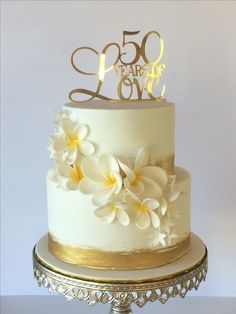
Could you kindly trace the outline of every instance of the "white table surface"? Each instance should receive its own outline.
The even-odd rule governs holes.
[[[60,296],[3,296],[1,299],[1,314],[49,314],[53,313],[58,314],[71,314],[82,313],[95,314],[109,313],[110,305],[97,304],[96,306],[90,307],[84,302],[74,300],[70,302]],[[157,302],[148,304],[141,309],[134,305],[132,307],[134,313],[152,314],[186,314],[236,314],[236,298],[200,297],[186,297],[184,300],[178,297],[170,300],[164,305]]]

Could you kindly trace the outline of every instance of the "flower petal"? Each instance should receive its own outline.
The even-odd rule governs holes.
[[[99,219],[100,217],[102,221],[108,223],[112,223],[114,220],[116,216],[116,210],[109,205],[113,205],[111,203],[105,204],[107,205],[102,206],[95,210],[95,214]]]
[[[113,204],[118,205],[120,206],[124,201],[124,197],[127,192],[123,189],[121,189],[121,191],[119,193],[111,195],[112,201]],[[112,192],[113,194],[114,192],[114,187]]]
[[[96,159],[92,157],[87,157],[83,159],[81,166],[82,172],[83,170],[84,175],[93,181],[99,182],[103,182],[104,178],[100,172],[98,167],[98,163]]]
[[[138,180],[136,180],[132,183],[131,184],[129,180],[127,176],[124,180],[124,186],[125,188],[133,193],[139,194],[143,193],[144,189],[144,185],[142,181]]]
[[[124,196],[124,200],[127,204],[136,205],[140,205],[141,203],[140,199],[137,197],[138,196],[130,192],[128,193]]]
[[[105,189],[98,191],[94,194],[92,198],[92,202],[96,205],[99,205],[104,204],[105,201],[108,200],[112,192],[113,191],[109,188],[105,188]]]
[[[68,180],[66,184],[66,186],[69,190],[74,191],[78,189],[78,183],[76,183],[76,182],[72,180]]]
[[[88,178],[84,178],[80,181],[79,186],[79,188],[82,193],[87,194],[91,194],[95,192],[96,191],[96,187],[97,187],[96,183]]]
[[[168,177],[166,171],[163,169],[159,167],[152,166],[148,166],[143,168],[138,171],[138,174],[140,174],[143,176],[150,178],[159,184],[162,188],[166,185],[168,181]]]
[[[151,219],[150,221],[150,217],[147,211],[142,211],[144,212],[139,213],[136,217],[135,223],[138,228],[144,230],[142,229],[147,229],[150,225]]]
[[[57,183],[58,181],[58,174],[55,169],[50,169],[48,172],[47,177],[48,175],[48,179],[52,181]]]
[[[113,156],[109,155],[102,155],[99,159],[99,168],[102,173],[107,177],[111,172],[115,172],[119,173],[119,166],[117,161]]]
[[[54,151],[55,152],[51,152],[50,155],[50,159],[53,159],[57,162],[63,162],[63,152],[58,153]]]
[[[112,210],[114,211],[111,211],[108,215],[101,217],[101,220],[106,223],[110,224],[115,220],[116,216],[116,210]]]
[[[160,226],[160,220],[158,215],[152,210],[151,209],[149,213],[150,215],[152,224],[155,228],[159,228]]]
[[[122,224],[124,226],[128,226],[130,223],[130,219],[128,215],[123,209],[119,208],[117,212],[117,218],[121,225]]]
[[[95,213],[96,216],[100,218],[110,214],[114,209],[113,209],[108,205],[110,204],[106,204],[106,205],[100,207],[96,209],[94,213]]]
[[[158,240],[160,241],[158,242],[164,246],[166,246],[166,242],[165,241],[166,235],[164,233],[160,233],[159,236]]]
[[[55,166],[57,173],[61,176],[65,178],[69,178],[71,174],[73,171],[72,167],[66,164],[61,163],[57,163]]]
[[[49,148],[50,151],[60,151],[66,149],[66,142],[64,138],[61,136],[55,135],[51,137],[51,142]]]
[[[165,198],[163,198],[161,202],[161,208],[160,206],[161,214],[164,216],[165,215],[167,210],[168,206],[167,202]]]
[[[177,201],[177,199],[180,195],[181,191],[174,191],[176,192],[171,192],[169,195],[169,200],[170,202],[174,202],[176,199]]]
[[[122,179],[119,173],[115,173],[114,171],[113,176],[115,177],[116,181],[112,190],[112,193],[116,194],[116,195],[121,191],[122,185],[123,184]]]
[[[148,198],[142,201],[142,205],[144,205],[151,209],[157,209],[159,207],[160,203],[156,200],[151,198]]]
[[[93,155],[95,151],[95,145],[91,142],[86,140],[82,140],[80,141],[79,150],[84,156]]]
[[[128,178],[130,182],[133,182],[134,181],[136,177],[134,171],[128,166],[124,163],[119,160],[118,160],[120,167],[124,173]]]
[[[133,168],[132,160],[131,159],[126,157],[121,156],[119,157],[118,158],[118,162],[124,164],[131,169]]]
[[[162,190],[160,186],[156,182],[151,179],[147,177],[143,177],[142,180],[143,186],[144,184],[143,198],[149,197],[150,198],[156,199],[160,199],[162,195]]]
[[[72,121],[71,119],[67,118],[63,118],[60,122],[59,124],[60,128],[64,134],[69,135],[67,134],[72,134],[74,130],[75,126],[75,125]]]
[[[116,209],[120,209],[126,212],[130,207],[128,204],[117,202],[111,202],[118,208]]]
[[[62,158],[62,161],[70,165],[75,163],[75,162],[77,158],[77,151],[76,147],[71,147],[73,148],[68,148],[63,154],[61,158]]]
[[[88,126],[84,124],[80,124],[76,126],[74,130],[74,132],[78,134],[79,139],[81,140],[85,139],[88,135]]]
[[[135,161],[134,167],[134,171],[136,171],[138,169],[145,167],[148,163],[148,152],[146,148],[141,148],[138,153]]]

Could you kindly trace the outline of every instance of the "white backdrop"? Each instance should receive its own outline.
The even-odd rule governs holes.
[[[196,2],[178,1],[169,2],[123,1],[119,2],[33,1],[4,1],[2,5],[2,178],[2,199],[1,240],[2,294],[47,294],[47,290],[38,288],[32,274],[31,250],[36,241],[47,232],[47,222],[45,176],[50,164],[46,147],[53,128],[54,111],[59,109],[68,99],[68,92],[73,88],[79,86],[80,79],[70,66],[69,57],[74,48],[85,45],[101,48],[108,42],[121,40],[122,30],[141,30],[144,34],[149,30],[158,30],[165,39],[165,62],[168,66],[166,72],[167,98],[176,103],[176,162],[189,170],[192,174],[192,230],[204,239],[209,249],[209,274],[206,283],[199,288],[198,295],[210,296],[236,296],[236,216],[235,212],[236,196],[236,103],[235,99],[236,47],[236,2],[204,1]]]

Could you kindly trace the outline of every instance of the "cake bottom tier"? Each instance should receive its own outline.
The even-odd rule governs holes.
[[[109,269],[140,269],[156,267],[173,262],[187,253],[190,248],[190,188],[191,182],[189,173],[185,170],[179,167],[175,167],[176,181],[174,190],[181,191],[180,197],[173,203],[168,211],[168,215],[162,216],[160,228],[150,227],[144,230],[138,229],[132,219],[129,226],[123,226],[117,220],[110,224],[106,224],[94,215],[94,212],[97,207],[91,203],[91,198],[76,191],[64,191],[58,188],[55,183],[49,180],[47,181],[48,205],[48,216],[49,232],[48,241],[49,249],[53,255],[69,263],[76,264],[83,267]]]

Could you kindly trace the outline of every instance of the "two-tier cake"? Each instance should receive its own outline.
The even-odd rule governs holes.
[[[184,169],[174,165],[175,137],[175,105],[166,101],[157,100],[128,102],[124,101],[108,102],[100,100],[92,100],[84,103],[71,102],[65,105],[61,112],[57,113],[57,127],[50,140],[49,147],[51,157],[56,161],[55,168],[49,171],[47,181],[48,213],[49,234],[48,243],[50,252],[64,261],[86,267],[113,269],[138,269],[155,267],[173,262],[188,252],[190,247],[190,174]]]

